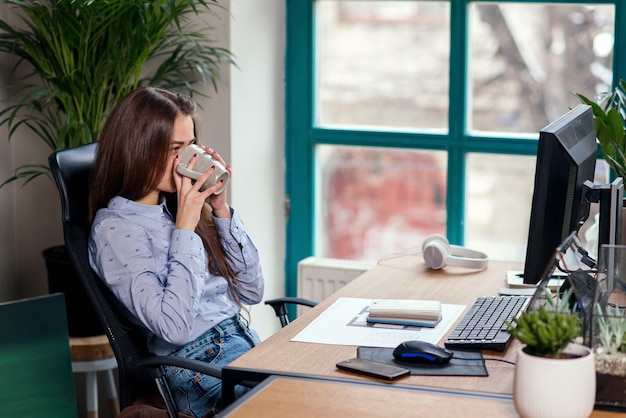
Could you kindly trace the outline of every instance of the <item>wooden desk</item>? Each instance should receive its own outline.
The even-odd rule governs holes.
[[[394,389],[363,383],[310,379],[300,379],[274,376],[269,378],[220,414],[225,417],[236,418],[250,417],[289,418],[296,416],[304,418],[357,416],[366,418],[393,417],[425,417],[436,418],[461,417],[472,418],[495,417],[519,417],[511,399],[503,399],[496,396],[455,392],[430,388]],[[625,417],[624,415],[613,412],[593,410],[591,418]]]
[[[488,268],[480,272],[453,268],[435,271],[426,268],[420,256],[405,256],[384,260],[375,267],[357,278],[293,322],[223,369],[224,400],[229,403],[234,399],[233,386],[242,380],[260,381],[270,375],[301,376],[321,376],[353,380],[377,380],[337,370],[334,365],[339,361],[356,356],[356,346],[347,346],[294,342],[290,341],[315,318],[340,297],[374,298],[425,299],[439,300],[443,303],[467,305],[466,312],[478,295],[497,295],[499,288],[505,287],[506,270],[520,269],[520,264],[490,261]],[[497,361],[486,361],[489,377],[409,376],[396,383],[378,382],[399,387],[423,386],[511,395],[513,391],[514,365]],[[512,341],[504,353],[489,351],[483,353],[485,358],[497,358],[515,361],[515,348],[520,342]]]

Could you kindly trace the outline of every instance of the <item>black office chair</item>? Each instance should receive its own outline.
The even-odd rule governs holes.
[[[276,315],[279,319],[282,327],[284,327],[289,324],[289,316],[288,310],[286,306],[291,304],[312,307],[316,306],[317,302],[305,298],[293,297],[284,297],[280,298],[277,298],[265,301],[265,305],[270,305],[274,310]]]
[[[118,366],[120,407],[121,411],[139,398],[151,399],[157,389],[163,398],[170,417],[177,417],[176,407],[164,376],[164,366],[174,366],[184,368],[215,377],[221,378],[221,368],[203,362],[172,356],[155,356],[147,351],[146,337],[124,315],[125,310],[105,284],[90,267],[88,253],[89,224],[88,219],[88,194],[89,176],[95,157],[97,142],[54,152],[49,156],[49,164],[61,198],[62,219],[65,243],[69,256],[103,326],[117,360]],[[279,300],[266,302],[273,306],[283,325],[287,324],[285,303],[301,303],[311,307],[316,302],[295,298],[282,298]]]

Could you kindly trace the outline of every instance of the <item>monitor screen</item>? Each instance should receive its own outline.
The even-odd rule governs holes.
[[[577,231],[589,215],[590,203],[585,199],[583,183],[588,180],[593,183],[597,153],[597,144],[592,111],[590,106],[581,104],[542,129],[539,136],[534,186],[523,280],[525,284],[536,284],[540,279],[558,245],[565,240],[572,231]]]

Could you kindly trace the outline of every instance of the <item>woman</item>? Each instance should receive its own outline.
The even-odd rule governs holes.
[[[135,90],[122,99],[110,113],[99,137],[97,155],[92,172],[89,204],[92,223],[89,250],[91,265],[129,312],[130,319],[146,330],[149,351],[157,355],[173,354],[181,357],[198,359],[218,365],[226,365],[258,343],[258,337],[240,318],[241,306],[260,302],[263,296],[264,282],[257,252],[236,213],[226,202],[226,192],[214,195],[220,184],[199,191],[215,169],[209,169],[195,183],[175,171],[182,148],[197,143],[197,123],[194,103],[187,97],[160,89],[147,87]],[[180,411],[202,416],[210,410],[221,408],[221,385],[220,380],[170,366],[166,374]],[[203,148],[225,166],[221,157],[212,148]],[[195,155],[188,164],[191,170],[197,161]]]

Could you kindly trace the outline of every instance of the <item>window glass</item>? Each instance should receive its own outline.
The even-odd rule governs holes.
[[[406,251],[420,252],[414,248],[432,233],[445,233],[446,217],[446,153],[437,151],[425,151],[385,148],[319,145],[316,149],[318,168],[316,201],[317,249],[316,254],[326,257],[375,261],[389,254]]]
[[[314,2],[314,45],[312,70],[313,97],[304,97],[306,112],[313,103],[314,126],[305,126],[290,140],[307,141],[307,155],[290,163],[304,167],[313,149],[315,159],[314,222],[314,255],[319,256],[374,261],[384,256],[411,248],[416,253],[423,238],[433,233],[449,234],[469,247],[484,250],[491,258],[524,262],[534,181],[535,157],[531,155],[539,130],[580,103],[573,92],[593,97],[595,93],[610,90],[613,79],[615,5],[611,4],[569,4],[563,1],[538,3],[529,1],[466,1],[458,21],[468,25],[456,28],[451,39],[450,1],[375,0],[308,0]],[[599,181],[607,183],[606,164],[598,161]],[[449,103],[450,85],[463,91],[454,91],[455,101]],[[459,115],[449,121],[448,114]]]
[[[596,93],[610,90],[612,79],[612,69],[615,7],[611,5],[532,4],[526,3],[490,3],[473,3],[469,5],[470,73],[470,107],[468,128],[485,131],[516,132],[536,132],[580,102],[572,93],[581,93],[590,98]]]
[[[450,37],[448,1],[354,1],[318,0],[316,4],[316,39],[317,73],[316,124],[320,126],[349,126],[353,128],[442,129],[447,129]]]
[[[469,153],[466,159],[466,175],[465,242],[467,247],[476,249],[486,253],[492,259],[524,261],[534,183],[536,157],[477,153]]]

